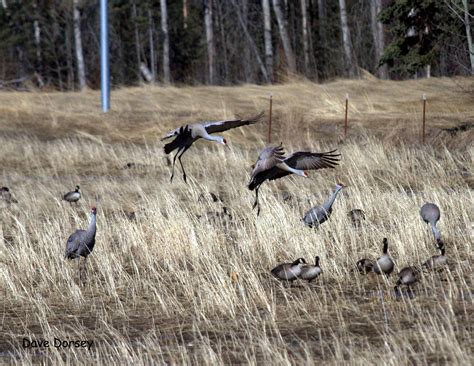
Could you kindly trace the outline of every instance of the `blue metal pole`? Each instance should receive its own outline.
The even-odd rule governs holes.
[[[100,44],[101,74],[101,97],[102,111],[107,112],[110,107],[110,77],[109,64],[108,29],[108,9],[107,0],[100,0]]]

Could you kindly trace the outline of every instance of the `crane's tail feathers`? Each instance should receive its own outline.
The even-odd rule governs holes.
[[[168,143],[164,146],[164,150],[165,154],[169,154],[170,153],[176,149],[179,148],[180,144],[180,142],[178,138],[175,139],[169,143]]]

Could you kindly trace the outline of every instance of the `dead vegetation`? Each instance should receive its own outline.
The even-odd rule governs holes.
[[[288,364],[301,363],[469,364],[473,362],[472,191],[472,130],[442,131],[473,121],[471,79],[435,79],[415,82],[339,82],[318,86],[303,82],[271,87],[128,89],[114,92],[114,110],[105,116],[98,111],[98,93],[42,94],[0,93],[2,133],[0,137],[1,185],[9,186],[19,203],[0,208],[0,363],[109,363],[228,364],[233,363]],[[283,141],[289,151],[298,148],[321,150],[339,147],[343,161],[337,169],[311,173],[310,178],[286,178],[261,188],[261,217],[251,210],[254,197],[246,188],[250,167],[263,143],[265,126],[246,128],[228,133],[231,150],[200,141],[186,157],[189,185],[183,183],[180,175],[169,185],[170,168],[166,163],[158,137],[170,127],[189,120],[226,117],[263,110],[270,90],[275,94],[275,141]],[[437,252],[429,229],[419,217],[419,208],[424,201],[438,202],[443,213],[439,225],[451,263],[448,271],[425,274],[415,289],[415,299],[393,297],[395,278],[387,279],[351,272],[359,258],[379,256],[383,236],[389,237],[397,271],[406,265],[419,264]],[[63,260],[65,241],[73,230],[87,226],[88,212],[91,205],[98,204],[97,244],[89,260],[87,285],[79,285],[76,264]],[[299,282],[287,289],[267,273],[278,263],[302,257],[311,260],[319,254],[324,274],[309,286]],[[310,205],[321,203],[338,180],[348,185],[335,202],[333,216],[317,230],[307,229],[300,220]],[[37,339],[94,340],[93,349],[22,349],[22,338]],[[429,145],[416,144],[421,104],[417,102],[425,92],[429,99]],[[339,144],[344,93],[352,95],[351,130],[349,140]],[[77,208],[61,201],[62,195],[78,183],[84,195]],[[348,211],[363,208],[366,217],[358,227],[353,226]]]

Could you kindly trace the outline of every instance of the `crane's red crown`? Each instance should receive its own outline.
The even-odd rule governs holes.
[[[92,213],[96,213],[97,210],[95,206],[94,205],[91,209]]]

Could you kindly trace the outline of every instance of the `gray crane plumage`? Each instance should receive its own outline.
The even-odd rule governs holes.
[[[440,230],[436,226],[440,218],[440,209],[436,204],[432,203],[425,203],[420,210],[420,214],[424,222],[430,224],[432,232],[437,243],[441,243],[441,234]]]
[[[334,191],[323,204],[322,206],[316,206],[307,211],[304,216],[303,220],[306,225],[310,227],[317,227],[321,224],[328,220],[332,213],[332,206],[338,194],[344,187],[344,185],[340,183],[337,183]]]
[[[93,249],[95,244],[96,228],[96,209],[94,206],[91,210],[91,213],[89,227],[85,230],[80,229],[70,235],[67,241],[65,255],[65,259],[74,259],[82,257],[87,258],[91,253]]]

